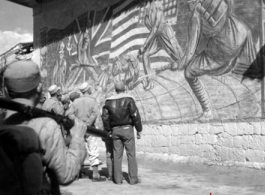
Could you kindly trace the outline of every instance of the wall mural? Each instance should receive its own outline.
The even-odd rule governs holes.
[[[53,43],[42,49],[42,70],[47,71],[46,86],[57,84],[64,90],[70,91],[83,82],[87,81],[94,87],[97,98],[103,100],[106,93],[114,91],[114,83],[119,80],[124,81],[128,93],[134,96],[141,114],[143,121],[164,120],[173,120],[182,122],[196,120],[201,121],[215,119],[239,119],[261,117],[261,85],[258,80],[261,76],[259,55],[261,36],[260,20],[261,16],[260,1],[224,0],[159,0],[153,1],[127,0],[98,11],[89,11],[74,19],[72,23],[64,29],[48,29],[46,37],[48,41]]]

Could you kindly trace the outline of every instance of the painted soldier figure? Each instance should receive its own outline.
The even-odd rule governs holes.
[[[143,46],[139,50],[138,55],[143,55],[143,63],[144,71],[146,75],[150,74],[151,70],[150,60],[150,56],[156,54],[159,50],[164,49],[170,56],[173,60],[173,66],[178,68],[178,64],[182,57],[183,53],[181,48],[175,36],[175,33],[172,28],[170,24],[167,24],[167,22],[163,12],[163,0],[157,0],[150,3],[150,6],[145,16],[145,24],[150,32]],[[153,87],[153,85],[148,76],[146,80],[147,82],[144,88],[148,90]]]
[[[53,77],[53,83],[61,87],[62,88],[64,88],[65,84],[65,80],[67,65],[67,63],[64,57],[64,51],[65,45],[62,41],[59,45],[59,55],[54,64]]]
[[[200,118],[201,120],[214,118],[213,109],[210,100],[199,78],[201,76],[206,75],[217,76],[222,75],[236,69],[238,64],[240,64],[241,69],[249,66],[255,58],[256,53],[252,39],[252,35],[250,30],[233,12],[233,0],[192,0],[188,2],[192,11],[192,16],[189,22],[188,31],[188,40],[185,54],[181,61],[180,68],[184,69],[185,80],[186,79],[202,108],[203,112]],[[177,67],[172,67],[172,70],[177,70]]]

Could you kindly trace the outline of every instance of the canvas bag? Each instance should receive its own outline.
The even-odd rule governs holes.
[[[2,125],[0,128],[0,195],[37,195],[41,190],[43,174],[42,153],[39,141],[38,136],[34,130],[26,126],[6,125]]]

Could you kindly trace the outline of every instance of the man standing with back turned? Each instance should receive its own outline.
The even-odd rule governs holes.
[[[123,82],[119,81],[115,85],[115,89],[117,94],[110,97],[106,99],[105,107],[104,105],[103,110],[102,119],[103,121],[104,129],[109,132],[113,131],[112,132],[114,159],[114,182],[117,184],[122,184],[122,161],[124,146],[126,150],[128,162],[128,167],[129,183],[133,185],[141,182],[138,178],[138,169],[136,160],[135,145],[135,140],[133,126],[136,128],[137,134],[137,139],[140,139],[141,135],[142,127],[141,118],[139,112],[132,96],[125,94],[125,86]]]
[[[69,110],[69,118],[73,119],[77,118],[81,120],[86,123],[87,126],[95,126],[95,123],[98,115],[99,107],[96,101],[91,96],[91,86],[86,82],[85,81],[79,88],[83,95],[83,96],[75,100]],[[101,177],[98,170],[98,167],[100,163],[98,150],[97,147],[97,138],[93,136],[87,134],[86,139],[86,143],[89,161],[90,161],[90,164],[93,169],[93,176],[92,180],[93,182],[97,182],[106,181],[106,179]]]

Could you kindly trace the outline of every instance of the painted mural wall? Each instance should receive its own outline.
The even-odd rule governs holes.
[[[231,119],[240,119],[260,117],[261,113],[261,62],[260,51],[263,40],[262,17],[262,1],[258,0],[160,0],[154,1],[126,0],[100,10],[90,10],[73,19],[64,29],[44,28],[40,35],[47,46],[41,49],[41,68],[47,75],[45,82],[46,88],[53,84],[57,84],[65,91],[75,90],[77,86],[86,81],[93,85],[95,96],[100,101],[109,93],[114,91],[114,83],[119,80],[124,82],[128,93],[134,96],[142,117],[142,121],[172,120],[180,122]]]

